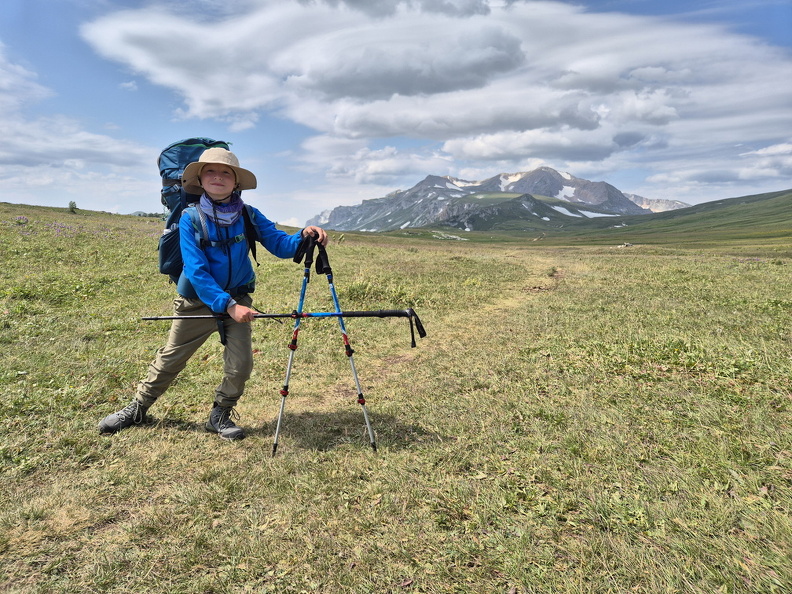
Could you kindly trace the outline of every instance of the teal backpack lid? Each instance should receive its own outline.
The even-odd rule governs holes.
[[[163,187],[180,183],[182,174],[189,163],[196,162],[205,150],[218,147],[229,150],[229,143],[204,137],[196,137],[182,140],[171,144],[162,151],[158,159],[158,164]]]

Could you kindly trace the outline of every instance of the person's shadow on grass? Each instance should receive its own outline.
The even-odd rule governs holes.
[[[279,436],[279,447],[291,447],[319,451],[328,451],[347,444],[358,444],[370,447],[369,435],[365,423],[362,410],[347,411],[284,413]],[[445,441],[445,436],[415,424],[408,424],[393,416],[369,412],[370,421],[374,432],[377,448],[397,449],[418,446],[425,443]],[[150,417],[146,426],[153,428],[172,429],[190,432],[205,432],[204,423],[169,417]],[[273,418],[261,424],[240,423],[248,438],[274,440],[277,419]]]

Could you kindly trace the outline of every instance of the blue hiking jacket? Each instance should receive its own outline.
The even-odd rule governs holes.
[[[195,228],[193,219],[185,208],[179,223],[180,243],[184,268],[177,285],[178,294],[188,298],[198,298],[216,313],[224,313],[235,290],[241,287],[250,287],[244,292],[252,292],[255,284],[255,274],[248,252],[247,241],[233,242],[225,245],[200,247],[198,238],[202,236],[202,231]],[[301,231],[291,235],[279,229],[256,208],[251,207],[251,219],[256,230],[259,242],[274,256],[285,259],[293,257],[301,240]],[[241,214],[237,221],[229,227],[218,227],[209,217],[205,217],[210,241],[218,242],[244,234],[244,221]]]

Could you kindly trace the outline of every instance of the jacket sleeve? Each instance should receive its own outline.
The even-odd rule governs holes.
[[[277,228],[273,222],[268,219],[256,208],[252,208],[253,213],[252,220],[257,232],[259,241],[269,252],[277,257],[285,259],[292,258],[295,254],[302,238],[301,234],[302,230],[293,234],[289,234]]]
[[[181,254],[184,264],[184,274],[190,282],[200,300],[207,305],[214,313],[224,313],[231,298],[229,294],[225,292],[211,274],[209,262],[205,253],[198,243],[192,217],[185,211],[182,215],[179,225]]]

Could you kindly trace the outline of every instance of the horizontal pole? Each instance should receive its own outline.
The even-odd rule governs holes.
[[[254,314],[254,318],[289,318],[293,319],[302,318],[357,317],[377,317],[381,318],[390,317],[415,317],[415,312],[409,310],[382,310],[360,311],[332,312],[306,312],[300,313],[296,312],[288,313],[260,313]],[[180,316],[151,316],[143,317],[140,319],[149,321],[164,320],[191,319],[226,319],[231,317],[224,312],[223,314]]]
[[[409,319],[411,335],[411,347],[416,347],[415,332],[416,328],[420,338],[426,337],[426,332],[418,316],[413,309],[409,308],[405,310],[381,310],[334,312],[300,312],[294,311],[290,313],[255,313],[253,318],[281,318],[302,319],[307,318],[376,317],[380,318],[393,317],[405,317]],[[150,316],[141,318],[145,320],[175,320],[208,319],[221,320],[230,318],[229,314],[213,314],[209,315],[179,316]]]

